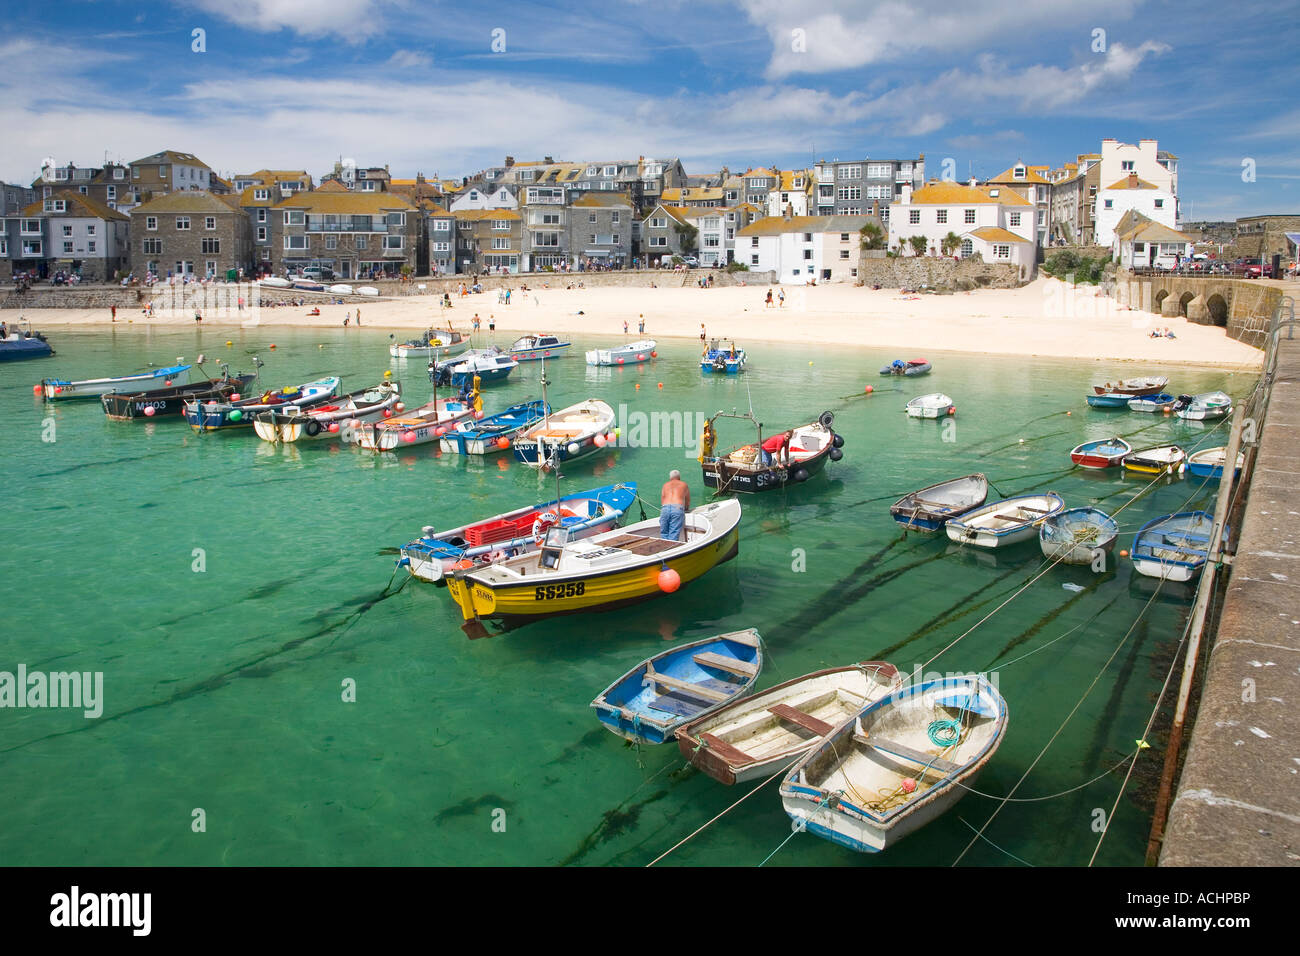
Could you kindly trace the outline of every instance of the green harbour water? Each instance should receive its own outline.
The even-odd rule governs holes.
[[[911,673],[1021,589],[1044,565],[1036,542],[996,554],[955,547],[943,535],[903,534],[887,513],[892,500],[927,484],[982,470],[1003,494],[1057,490],[1071,507],[1093,504],[1114,513],[1149,481],[1073,469],[1068,451],[1083,440],[1124,435],[1138,447],[1175,441],[1190,449],[1225,444],[1227,427],[1085,406],[1090,383],[1148,372],[1167,374],[1174,394],[1222,389],[1239,398],[1255,385],[1251,373],[920,352],[935,363],[933,375],[904,381],[876,374],[895,354],[879,349],[748,343],[749,371],[738,377],[701,376],[696,342],[663,340],[651,365],[589,370],[580,352],[620,339],[576,339],[572,355],[546,365],[554,408],[593,396],[633,414],[754,409],[768,433],[833,410],[845,457],[801,487],[744,498],[739,557],[672,595],[613,612],[550,619],[486,640],[468,641],[446,591],[395,575],[394,551],[428,524],[449,527],[550,497],[555,484],[510,459],[466,460],[425,445],[382,456],[328,442],[272,447],[247,430],[198,436],[181,420],[111,422],[95,400],[47,406],[31,394],[39,378],[120,375],[204,353],[243,372],[260,356],[263,388],[340,373],[345,391],[375,383],[391,367],[413,408],[430,393],[423,363],[388,359],[388,330],[156,329],[50,331],[57,358],[0,366],[0,459],[8,507],[0,560],[0,670],[103,672],[105,709],[97,720],[65,709],[0,709],[0,766],[7,796],[0,814],[0,861],[7,865],[645,865],[748,792],[752,784],[727,789],[685,765],[675,746],[632,748],[598,724],[589,702],[626,669],[673,644],[753,625],[765,637],[768,659],[759,686],[858,660],[885,659]],[[1086,865],[1098,841],[1096,810],[1109,814],[1168,667],[1189,606],[1188,592],[1166,585],[1157,596],[1118,553],[1149,518],[1190,507],[1211,507],[1217,485],[1166,479],[1119,516],[1122,535],[1107,573],[1056,566],[926,667],[926,672],[990,672],[1009,704],[1009,732],[975,789],[1001,798],[1017,783],[1113,654],[1090,694],[962,865]],[[971,793],[945,816],[878,856],[858,855],[804,833],[792,837],[766,865],[950,865],[999,804]],[[792,834],[773,782],[678,849],[660,865],[758,865]],[[707,499],[693,447],[620,447],[566,468],[564,492],[635,480],[652,516],[668,470],[680,467],[697,503]],[[1141,865],[1162,749],[1152,741],[1120,800],[1097,864]],[[484,390],[487,413],[540,393],[536,363],[524,363],[505,385]],[[907,419],[904,401],[934,390],[953,396],[958,415],[938,422]],[[721,448],[752,439],[742,423],[722,421]],[[205,813],[205,833],[191,828],[196,807]],[[343,701],[344,681],[355,681],[356,702]]]

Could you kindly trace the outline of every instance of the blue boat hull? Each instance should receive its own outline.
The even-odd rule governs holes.
[[[1128,401],[1134,396],[1090,395],[1086,397],[1088,405],[1092,407],[1103,408],[1128,408]]]
[[[40,339],[33,337],[16,341],[6,341],[0,342],[0,362],[43,358],[53,355],[53,350],[48,343]]]
[[[541,348],[514,350],[509,352],[510,357],[518,362],[531,361],[540,361],[544,359],[554,358],[564,354],[571,348],[571,343],[565,342],[557,345]]]
[[[513,369],[513,367],[504,367],[477,371],[453,372],[451,378],[452,385],[457,387],[472,386],[474,377],[478,376],[482,385],[494,384],[505,380]]]
[[[538,400],[513,406],[500,413],[479,420],[472,428],[452,431],[442,438],[440,443],[443,450],[455,454],[488,454],[503,450],[495,444],[501,437],[509,440],[539,422],[548,411],[545,403]]]

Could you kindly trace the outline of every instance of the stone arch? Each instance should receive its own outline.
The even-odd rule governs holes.
[[[1153,311],[1157,313],[1162,312],[1163,302],[1170,293],[1168,289],[1159,289],[1154,293],[1153,300]]]
[[[1229,310],[1227,302],[1222,295],[1216,293],[1209,296],[1206,302],[1206,306],[1208,310],[1213,324],[1220,327],[1226,327],[1228,323],[1228,316]]]
[[[1179,310],[1181,315],[1185,317],[1189,317],[1188,305],[1195,297],[1195,293],[1188,291],[1182,294],[1179,299]]]

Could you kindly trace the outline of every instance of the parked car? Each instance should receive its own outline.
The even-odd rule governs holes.
[[[331,269],[322,267],[304,269],[301,277],[318,281],[333,281],[335,277],[335,272]]]
[[[1243,276],[1247,278],[1272,278],[1272,269],[1271,264],[1257,257],[1238,258],[1232,267],[1233,274]]]
[[[697,257],[692,255],[686,255],[682,257],[685,264],[690,268],[695,268],[699,266],[699,261]]]

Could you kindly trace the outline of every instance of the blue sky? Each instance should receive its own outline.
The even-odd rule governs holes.
[[[1112,136],[1128,143],[1151,137],[1180,158],[1180,192],[1185,219],[1216,219],[1271,212],[1300,213],[1300,24],[1286,5],[1122,0],[934,3],[927,0],[608,0],[602,4],[379,0],[157,0],[153,3],[9,1],[0,45],[0,180],[31,182],[45,156],[82,165],[137,158],[167,148],[193,152],[223,175],[270,168],[304,168],[319,178],[339,156],[390,167],[393,175],[461,176],[514,157],[584,160],[677,156],[691,173],[759,165],[804,166],[819,158],[911,157],[924,152],[930,177],[951,157],[959,177],[995,175],[1020,159],[1056,167]],[[192,51],[195,28],[204,29],[206,52]],[[1243,181],[1243,160],[1253,160],[1254,182]]]

